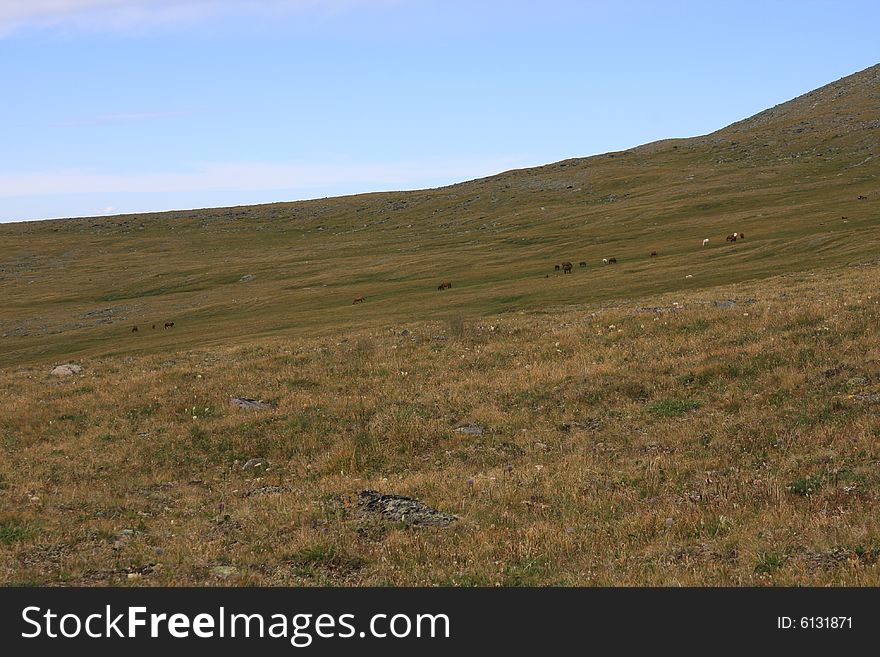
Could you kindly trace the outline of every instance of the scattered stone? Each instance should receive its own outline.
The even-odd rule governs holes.
[[[217,577],[224,579],[231,577],[236,575],[238,571],[236,567],[232,566],[214,566],[211,570],[211,574]]]
[[[252,458],[245,462],[245,463],[242,467],[243,470],[246,470],[260,468],[266,468],[269,466],[269,462],[263,458]]]
[[[854,398],[873,404],[880,403],[880,393],[864,393],[854,395]]]
[[[731,308],[736,306],[737,302],[734,300],[726,300],[724,301],[717,301],[713,302],[715,307],[724,308]]]
[[[113,545],[113,550],[120,550],[140,533],[136,530],[130,529],[122,529],[116,536]]]
[[[666,528],[666,529],[670,529],[673,526],[674,522],[673,518],[669,517],[667,517],[664,524]]]
[[[571,428],[580,429],[578,430],[599,431],[601,428],[602,424],[600,420],[593,418],[586,418],[588,419],[571,421],[570,424]]]
[[[256,496],[287,493],[292,490],[286,486],[264,486],[246,492],[241,496],[246,498]]]
[[[455,432],[463,435],[480,436],[484,433],[484,428],[478,425],[474,424],[467,423],[459,426],[454,430]]]
[[[391,522],[397,522],[415,526],[446,526],[457,520],[456,516],[443,513],[417,500],[408,497],[389,494],[382,494],[374,490],[367,489],[358,493],[357,505],[361,513],[373,514]]]
[[[240,277],[239,282],[248,282],[254,280],[254,275],[248,274]]]
[[[858,558],[857,554],[845,548],[837,546],[826,552],[820,552],[808,551],[802,556],[812,567],[829,567],[844,562]]]
[[[244,409],[251,410],[261,410],[270,409],[271,405],[267,402],[260,400],[250,398],[232,397],[229,399],[232,404]]]
[[[63,377],[79,374],[83,371],[83,367],[77,364],[71,363],[59,365],[50,370],[52,375]]]
[[[867,384],[867,378],[859,376],[851,378],[847,381],[847,386],[854,387],[863,386]]]
[[[404,329],[400,332],[400,336],[405,337],[409,336],[410,335],[410,331],[406,329]]]

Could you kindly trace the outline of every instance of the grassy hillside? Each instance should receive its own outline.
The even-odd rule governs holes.
[[[0,225],[0,364],[46,362],[71,357],[154,352],[272,335],[307,336],[462,314],[471,317],[521,310],[547,310],[757,279],[772,274],[864,260],[878,252],[880,208],[880,67],[874,67],[705,137],[660,142],[627,151],[521,170],[434,190],[361,195],[288,204]],[[568,276],[556,276],[552,265],[564,260],[590,264]],[[175,331],[143,331],[143,327],[175,321]],[[730,246],[723,240],[731,232],[745,232],[747,239]],[[601,258],[617,257],[617,267],[602,268]],[[453,281],[453,289],[438,293],[441,280]],[[351,301],[362,294],[367,302],[352,308]]]
[[[2,225],[0,234],[0,584],[576,584],[879,584],[880,534],[875,514],[880,486],[880,356],[877,339],[880,268],[880,65],[708,135],[512,172],[444,188],[259,206]],[[413,497],[457,519],[445,526],[414,527],[408,519],[379,514],[357,494],[369,489]],[[270,408],[246,411],[230,403],[231,395],[265,400]],[[68,360],[83,365],[82,373],[58,378],[49,369]],[[553,270],[565,259],[576,265],[569,276]],[[745,241],[724,242],[734,231],[746,233]]]
[[[879,585],[880,438],[879,265],[798,274],[677,296],[654,296],[598,311],[569,311],[562,319],[517,313],[481,323],[407,323],[409,333],[378,331],[328,339],[276,339],[158,355],[88,359],[81,375],[58,380],[42,368],[9,368],[1,374],[3,456],[0,467],[0,582],[37,584],[468,585],[693,585],[824,584]],[[359,509],[356,494],[367,489],[412,497],[459,519],[447,527],[415,527]],[[230,404],[231,395],[263,398],[272,408],[248,412]],[[455,430],[461,425],[480,427],[475,436]]]

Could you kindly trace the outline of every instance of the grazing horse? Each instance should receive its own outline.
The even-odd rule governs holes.
[[[706,245],[707,247],[709,243],[709,239],[707,238],[703,240],[702,244],[705,248]]]
[[[165,322],[164,327],[164,329],[174,328],[174,323],[173,321],[171,322]]]
[[[744,233],[739,233],[738,235],[738,239],[743,240],[741,239],[745,239],[745,237]]]
[[[564,274],[567,273],[571,273],[573,267],[571,262],[563,262],[562,265],[562,270]]]
[[[154,324],[152,324],[152,329],[156,329],[156,325]]]
[[[608,259],[608,263],[611,264],[617,263],[617,259],[614,257]]]
[[[136,332],[138,331],[138,327],[137,326],[133,326],[131,330],[131,332]]]
[[[587,267],[587,263],[585,261],[581,261],[579,264],[579,265],[581,268],[585,268]]]
[[[657,255],[658,255],[656,251],[652,251],[650,254],[650,257],[657,257]]]
[[[561,265],[557,264],[555,266],[555,271],[559,271],[561,267],[559,266]]]
[[[362,303],[366,300],[364,296],[358,296],[353,300],[352,305],[359,304],[357,303]]]
[[[449,282],[441,282],[437,289],[440,290],[451,289],[453,283]]]
[[[868,198],[867,196],[859,194],[857,201],[858,200],[867,200]]]
[[[731,234],[726,237],[726,241],[729,242],[735,242],[737,241],[737,237],[735,234]]]

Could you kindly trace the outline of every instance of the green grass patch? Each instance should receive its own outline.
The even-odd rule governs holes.
[[[816,476],[810,476],[806,477],[802,477],[792,482],[788,485],[788,489],[794,494],[800,496],[807,497],[818,491],[821,486],[821,479]]]
[[[649,412],[657,416],[670,418],[683,416],[689,412],[697,409],[702,406],[702,402],[694,400],[682,399],[667,399],[654,402],[648,408]]]
[[[784,564],[787,558],[784,554],[777,552],[760,552],[755,567],[756,574],[772,574],[779,570]]]
[[[28,527],[13,519],[0,521],[0,543],[7,546],[27,538],[31,533]]]
[[[318,544],[303,549],[287,557],[283,560],[291,565],[300,576],[312,576],[316,570],[327,570],[336,572],[341,574],[355,571],[366,565],[366,560],[337,546],[325,544]]]

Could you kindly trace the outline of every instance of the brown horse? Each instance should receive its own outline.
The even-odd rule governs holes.
[[[659,254],[655,251],[653,251],[650,253],[650,257],[657,257],[658,255]]]
[[[867,200],[868,198],[867,196],[863,195],[859,194],[861,195],[858,195],[858,199],[856,200]]]
[[[358,296],[353,300],[352,305],[362,303],[366,300],[364,296]]]
[[[614,257],[610,258],[609,257],[608,262],[609,264],[613,264],[617,263],[617,259]]]
[[[729,242],[736,242],[737,240],[737,236],[733,234],[731,234],[726,237],[726,241]]]
[[[164,328],[167,329],[172,328],[174,327],[174,323],[173,321],[171,322],[167,322],[164,324]]]
[[[437,289],[440,290],[451,289],[453,283],[449,282],[441,282]]]
[[[571,273],[573,267],[571,262],[563,262],[562,265],[562,269],[563,273]]]
[[[579,264],[579,265],[581,268],[585,268],[587,267],[587,263],[585,261],[581,261]]]
[[[744,233],[739,233],[737,237],[739,238],[737,239],[744,239],[745,237]]]
[[[555,271],[559,271],[561,267],[559,266],[561,265],[557,264],[555,266]]]
[[[138,331],[138,327],[137,326],[133,326],[131,330],[131,332],[136,332]]]

